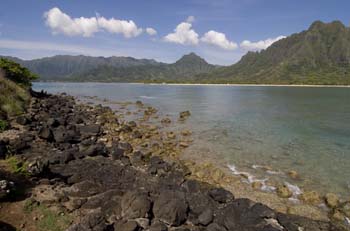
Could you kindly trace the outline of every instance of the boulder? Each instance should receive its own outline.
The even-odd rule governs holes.
[[[65,127],[61,125],[53,130],[53,132],[54,140],[58,143],[76,143],[80,141],[80,134],[76,129],[74,126],[69,127]]]
[[[101,125],[95,124],[91,124],[89,125],[85,125],[79,126],[79,130],[81,134],[81,135],[90,136],[98,136],[96,135],[100,134],[101,130]]]
[[[116,148],[118,147],[114,148],[113,148],[111,152],[112,159],[115,160],[119,160],[124,156],[125,150],[120,148]]]
[[[16,122],[21,125],[27,125],[29,122],[30,124],[30,122],[29,118],[25,115],[20,115],[22,116],[18,116],[16,119]]]
[[[132,153],[133,152],[133,148],[131,144],[127,142],[120,142],[119,144],[119,148],[123,149],[124,150],[126,154]]]
[[[198,220],[199,224],[206,226],[212,222],[213,218],[213,211],[210,209],[209,208],[205,209],[198,217]]]
[[[50,142],[53,141],[53,134],[51,129],[47,127],[43,127],[39,130],[38,135],[41,139],[42,139],[46,140]]]
[[[26,171],[32,175],[33,176],[37,176],[44,175],[48,172],[48,168],[49,164],[48,160],[39,158],[35,159],[31,161],[28,161],[26,168]]]
[[[168,231],[168,230],[167,226],[163,223],[159,221],[156,221],[152,223],[149,229],[149,231]]]
[[[77,224],[72,225],[65,231],[106,231],[108,230],[108,226],[106,223],[104,218],[100,212],[93,212],[89,214],[88,214],[82,218],[82,220]]]
[[[211,223],[206,229],[206,231],[226,231],[228,230],[224,227],[216,223]]]
[[[151,202],[149,199],[147,194],[134,191],[128,191],[130,192],[125,193],[121,200],[122,215],[123,217],[128,219],[143,218],[148,218],[151,207]]]
[[[137,223],[136,221],[119,221],[114,224],[114,230],[117,231],[139,231],[140,229],[140,228]]]
[[[82,150],[82,152],[84,156],[91,156],[89,157],[101,155],[106,157],[107,151],[105,147],[102,143],[98,143],[93,145],[92,145],[88,147],[84,150]]]
[[[209,191],[209,196],[213,198],[216,201],[220,203],[226,203],[233,200],[234,198],[233,194],[230,192],[222,188],[214,188]]]
[[[153,209],[154,217],[172,226],[178,226],[182,224],[186,221],[188,205],[187,205],[184,194],[178,191],[170,191],[166,190],[159,193],[161,194],[155,199]]]

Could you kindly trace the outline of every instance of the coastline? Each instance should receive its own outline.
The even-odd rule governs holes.
[[[24,170],[33,175],[29,180],[34,182],[31,200],[49,208],[62,207],[66,209],[59,212],[71,217],[72,221],[68,230],[76,230],[79,226],[83,231],[86,225],[91,225],[91,220],[97,221],[93,224],[105,227],[113,226],[118,228],[132,224],[145,230],[158,219],[172,230],[176,230],[171,227],[191,228],[202,227],[224,227],[228,230],[254,230],[274,227],[274,230],[294,230],[288,228],[291,224],[298,229],[309,230],[314,229],[339,230],[328,219],[324,219],[307,210],[309,218],[296,216],[300,214],[281,209],[274,210],[262,204],[273,194],[266,193],[258,194],[254,200],[244,199],[251,196],[247,192],[254,193],[250,185],[241,183],[241,177],[223,171],[209,163],[198,163],[181,158],[182,153],[191,143],[191,131],[184,131],[179,134],[160,129],[176,122],[166,117],[159,117],[156,109],[141,102],[118,103],[125,110],[116,114],[108,107],[100,105],[76,104],[75,98],[64,95],[54,95],[47,98],[35,99],[28,114],[17,118],[13,123],[22,128],[17,131],[23,133],[6,142],[12,153],[21,153],[14,156],[27,166]],[[7,219],[11,219],[6,212],[13,208],[11,202],[0,208],[0,214]],[[134,121],[125,118],[135,112],[144,116]],[[206,220],[202,220],[204,208],[210,208],[210,217]],[[179,121],[184,122],[190,113],[180,113]],[[126,105],[131,105],[137,110],[133,112],[127,110]],[[141,210],[147,214],[152,212],[153,216],[146,216],[142,213],[135,213]],[[244,214],[243,218],[233,217],[234,213]],[[281,205],[288,199],[279,198]],[[114,210],[114,217],[109,213]],[[125,210],[130,207],[133,211]],[[151,121],[158,121],[155,125]],[[169,202],[168,195],[172,195]],[[225,223],[228,219],[232,223]]]
[[[163,85],[167,86],[167,85],[171,86],[172,85],[177,86],[175,85],[182,86],[226,86],[231,87],[229,86],[238,87],[242,86],[247,87],[297,87],[328,88],[350,88],[350,85],[314,85],[292,84],[229,84],[231,83],[226,84],[204,83],[150,83],[128,82],[101,82],[97,81],[77,82],[52,81],[45,81],[41,82],[34,82],[36,83],[72,83],[76,84],[83,83],[93,84],[91,83],[110,84],[125,84],[146,85]]]

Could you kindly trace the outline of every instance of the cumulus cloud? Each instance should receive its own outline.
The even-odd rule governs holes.
[[[123,34],[126,38],[136,37],[142,33],[142,29],[137,27],[137,25],[131,20],[128,21],[124,20],[120,20],[112,18],[111,19],[107,19],[103,17],[98,17],[98,23],[99,27],[111,33],[119,34]]]
[[[240,47],[246,50],[256,51],[268,48],[270,46],[275,42],[284,38],[286,38],[286,36],[279,36],[275,38],[269,38],[265,40],[261,40],[256,42],[252,42],[248,40],[245,40],[241,42]]]
[[[72,19],[68,14],[63,13],[59,8],[55,7],[44,13],[44,16],[46,20],[46,25],[49,26],[54,34],[61,33],[70,36],[74,36],[81,35],[85,37],[90,37],[99,30],[97,20],[95,17],[89,18],[81,17]]]
[[[146,33],[152,36],[157,34],[157,31],[153,28],[148,27],[147,29],[146,27]]]
[[[128,20],[130,21],[114,19],[115,18],[108,19],[99,16],[87,18],[83,17],[77,18],[73,18],[63,12],[59,8],[55,7],[44,13],[44,17],[46,21],[46,25],[51,28],[51,29],[54,34],[58,34],[58,33],[70,36],[79,36],[90,37],[100,30],[104,30],[110,33],[121,34],[127,38],[136,37],[142,33],[142,28],[138,28],[136,24],[132,20]]]
[[[201,41],[208,44],[220,47],[221,48],[227,50],[233,50],[237,48],[238,46],[236,42],[230,41],[227,39],[225,34],[212,30],[210,30],[202,36]]]
[[[165,41],[169,42],[176,43],[184,45],[197,45],[199,41],[198,34],[192,29],[192,24],[188,22],[182,22],[175,28],[174,33],[171,33],[165,36],[164,39]]]

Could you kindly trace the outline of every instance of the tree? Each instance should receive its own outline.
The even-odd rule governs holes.
[[[29,71],[27,68],[23,67],[19,64],[10,60],[4,58],[0,58],[0,69],[2,69],[5,73],[5,77],[10,80],[24,87],[30,87],[31,85],[31,81],[32,81],[38,78],[39,77],[35,74]]]

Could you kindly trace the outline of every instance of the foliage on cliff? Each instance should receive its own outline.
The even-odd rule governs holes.
[[[16,63],[12,61],[2,58],[0,61],[0,120],[1,124],[6,124],[5,120],[10,116],[17,115],[23,113],[25,109],[29,102],[30,97],[28,89],[31,85],[31,81],[38,77],[32,73],[27,69]]]
[[[258,52],[249,52],[237,63],[228,67],[220,68],[208,74],[195,77],[197,81],[208,82],[226,83],[287,84],[350,84],[350,28],[344,26],[341,22],[337,21],[329,23],[324,23],[320,21],[316,21],[311,25],[309,29],[300,33],[294,34],[284,39],[278,41],[265,50]]]

